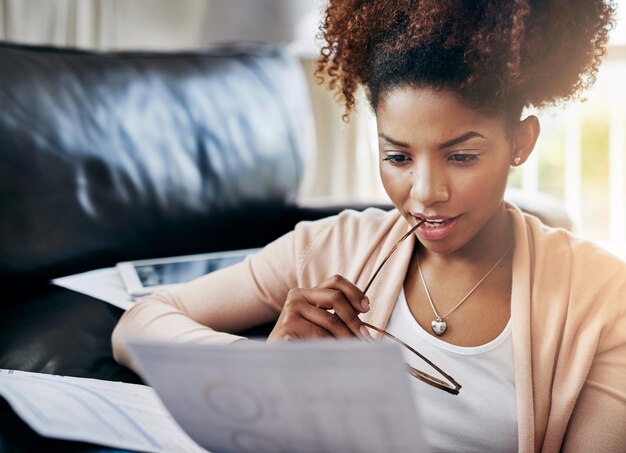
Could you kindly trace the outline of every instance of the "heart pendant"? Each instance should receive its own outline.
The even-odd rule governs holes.
[[[437,319],[432,321],[431,323],[431,327],[434,333],[439,336],[443,334],[446,330],[447,326],[446,322],[441,318],[437,318]]]

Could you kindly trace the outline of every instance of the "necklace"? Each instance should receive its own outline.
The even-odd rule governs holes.
[[[432,309],[436,317],[436,319],[431,322],[431,328],[436,335],[439,336],[443,334],[447,328],[447,323],[443,320],[452,313],[464,303],[470,296],[496,268],[508,254],[512,246],[512,243],[500,258],[478,282],[456,305],[443,316],[439,315],[435,307],[429,290],[420,266],[419,257],[419,253],[417,256],[417,265],[419,274],[428,299]]]

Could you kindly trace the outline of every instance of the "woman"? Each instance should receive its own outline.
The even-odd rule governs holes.
[[[626,264],[563,230],[551,229],[502,200],[510,167],[525,163],[533,149],[541,127],[536,116],[520,119],[524,106],[540,107],[572,98],[593,82],[605,46],[613,12],[611,5],[595,0],[574,2],[517,0],[506,2],[410,1],[331,1],[321,28],[326,42],[317,70],[344,98],[348,116],[357,86],[364,86],[378,122],[381,180],[396,209],[392,211],[345,212],[336,217],[300,225],[245,262],[165,293],[148,297],[124,315],[113,334],[114,355],[122,363],[131,365],[119,338],[129,335],[202,342],[231,343],[245,339],[229,333],[270,321],[277,321],[268,341],[329,337],[342,338],[378,336],[377,326],[409,343],[464,385],[457,397],[417,381],[412,384],[421,406],[427,437],[435,451],[626,451]],[[420,224],[399,247],[365,293],[366,286],[398,239]]]

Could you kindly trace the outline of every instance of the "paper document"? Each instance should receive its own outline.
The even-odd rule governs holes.
[[[149,384],[154,388],[173,417],[197,443],[214,452],[252,452],[256,453],[297,452],[423,452],[427,450],[418,415],[409,386],[409,376],[398,345],[355,341],[298,342],[273,344],[251,342],[225,346],[165,343],[128,339],[127,344],[134,361]]]
[[[134,300],[127,293],[115,267],[104,268],[64,277],[58,278],[51,281],[53,284],[102,300],[125,310],[127,310],[135,304]]]
[[[67,377],[0,369],[0,395],[6,399],[18,415],[35,431],[43,436],[96,443],[112,447],[149,452],[207,452],[186,435],[175,422],[150,387],[140,385],[81,378]]]

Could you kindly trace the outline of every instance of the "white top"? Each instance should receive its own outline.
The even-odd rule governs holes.
[[[452,395],[411,377],[414,398],[421,414],[421,419],[425,426],[425,433],[433,452],[515,452],[518,448],[518,433],[511,328],[510,320],[500,335],[489,343],[475,347],[461,347],[447,343],[427,333],[416,321],[408,307],[405,294],[402,288],[392,313],[386,330],[418,351],[455,379],[462,387],[459,395]],[[401,348],[406,352],[405,358],[410,365],[436,377],[442,377],[427,364],[405,348]]]

